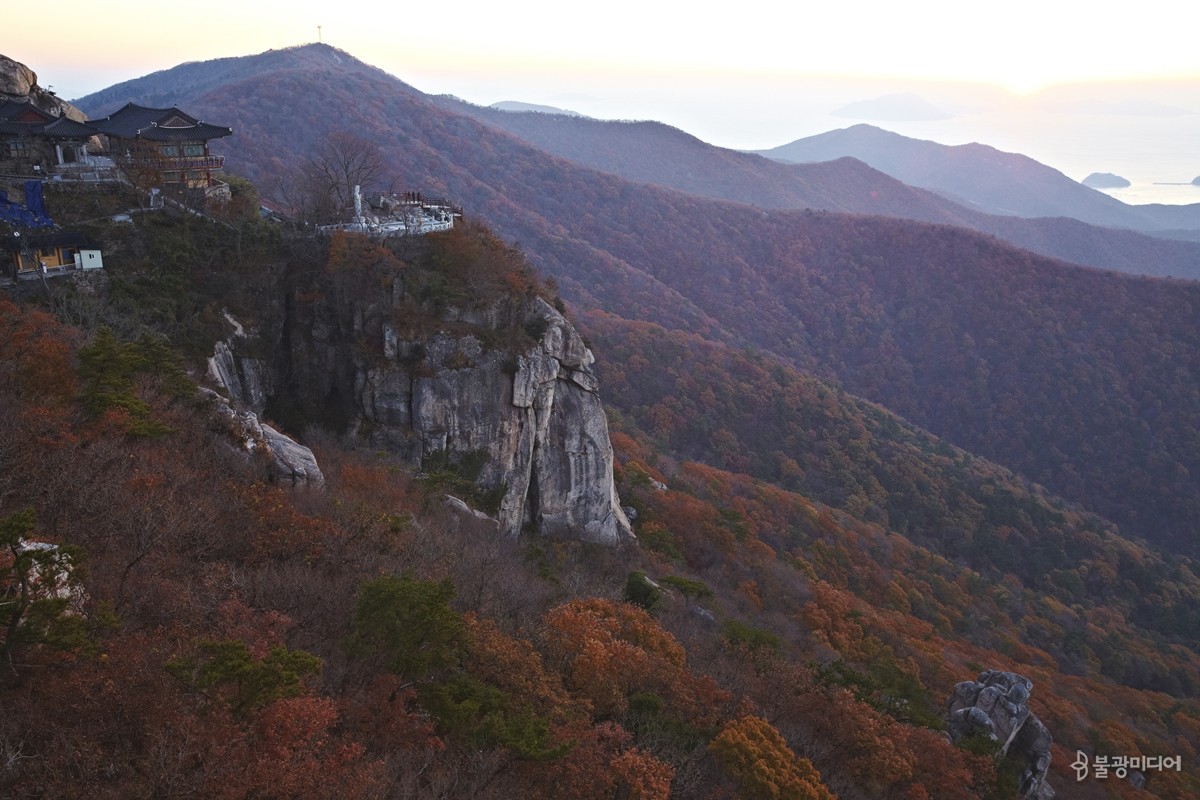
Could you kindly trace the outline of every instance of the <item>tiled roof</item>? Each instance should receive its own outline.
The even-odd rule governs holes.
[[[224,137],[232,134],[232,129],[201,122],[193,126],[185,127],[175,127],[153,126],[141,129],[138,133],[138,138],[153,141],[188,141],[207,140]]]
[[[64,116],[56,119],[52,122],[47,123],[41,127],[41,133],[50,136],[68,138],[87,138],[97,134],[98,130],[89,124],[70,119]]]
[[[131,102],[106,118],[90,121],[99,131],[118,138],[142,138],[154,141],[170,141],[203,140],[218,138],[232,134],[231,128],[203,123],[178,108],[155,108],[140,106]]]
[[[99,130],[86,123],[78,122],[64,116],[58,117],[43,111],[26,102],[4,101],[0,103],[0,134],[9,135],[39,135],[54,138],[88,138],[97,134]]]
[[[53,115],[26,101],[6,100],[0,101],[0,120],[26,124],[50,121],[56,118]]]

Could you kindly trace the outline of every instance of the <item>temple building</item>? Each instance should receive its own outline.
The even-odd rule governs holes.
[[[146,173],[140,181],[164,189],[175,188],[204,190],[211,195],[213,190],[224,185],[213,176],[223,168],[223,156],[210,154],[209,141],[232,134],[232,128],[209,124],[198,120],[178,108],[153,108],[140,106],[131,102],[109,116],[88,122],[107,138],[109,155],[129,171]]]
[[[47,175],[75,165],[83,165],[87,160],[88,142],[100,132],[93,125],[49,113],[30,102],[4,99],[0,99],[0,163],[7,171],[22,175],[41,173]]]

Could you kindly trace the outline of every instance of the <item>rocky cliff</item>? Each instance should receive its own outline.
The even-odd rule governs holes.
[[[206,388],[201,388],[200,397],[209,407],[215,430],[224,434],[225,443],[233,450],[245,456],[247,460],[261,457],[272,480],[278,484],[317,489],[324,485],[324,477],[311,450],[259,420],[255,411],[233,408],[229,400]]]
[[[995,743],[1000,754],[1019,762],[1018,795],[1025,800],[1050,800],[1056,794],[1046,781],[1050,760],[1052,737],[1045,725],[1029,710],[1028,702],[1033,685],[1032,681],[1016,673],[987,669],[973,681],[965,681],[956,685],[948,704],[948,728],[951,738],[956,741],[976,736],[983,736]]]
[[[590,367],[594,357],[573,327],[540,297],[519,310],[522,331],[539,334],[519,352],[484,345],[498,323],[515,309],[473,316],[466,330],[443,330],[424,340],[407,339],[385,321],[378,332],[383,359],[358,358],[354,369],[352,394],[357,420],[373,443],[404,454],[411,463],[461,463],[472,459],[483,463],[474,478],[482,489],[504,488],[497,515],[502,531],[514,536],[529,527],[545,535],[612,544],[631,535],[629,523],[619,504],[612,477],[613,455],[597,380]],[[315,363],[328,363],[335,357],[328,341],[310,340]],[[364,316],[364,328],[371,330],[370,315]]]
[[[88,118],[82,111],[73,105],[59,98],[49,90],[39,86],[37,82],[37,75],[28,67],[4,55],[0,55],[0,99],[27,100],[43,110],[56,115],[64,116],[77,121],[84,121]]]
[[[535,294],[503,294],[465,308],[416,301],[406,287],[403,271],[381,273],[350,291],[346,282],[329,277],[319,291],[296,293],[278,335],[266,331],[247,347],[248,336],[235,336],[218,347],[210,371],[240,403],[254,410],[288,404],[300,419],[319,421],[428,471],[450,471],[473,483],[506,536],[525,532],[611,545],[633,537],[630,524],[618,501],[613,479],[613,453],[590,350],[564,316]],[[277,341],[277,352],[264,360],[263,346]]]

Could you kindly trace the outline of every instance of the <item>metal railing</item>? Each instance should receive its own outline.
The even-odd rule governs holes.
[[[164,170],[216,170],[223,169],[224,156],[218,155],[210,155],[208,156],[193,156],[148,158],[143,162]]]

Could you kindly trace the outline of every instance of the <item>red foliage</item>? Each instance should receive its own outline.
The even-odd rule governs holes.
[[[247,487],[233,487],[232,491],[242,502],[250,523],[246,533],[254,558],[283,560],[297,558],[310,562],[316,561],[337,537],[335,530],[328,519],[303,513],[293,504],[285,489],[260,483]]]
[[[652,693],[662,698],[670,712],[698,727],[709,727],[718,719],[719,706],[728,701],[729,695],[708,678],[695,676],[687,667],[685,650],[644,609],[628,604],[596,599],[572,601],[550,610],[546,615],[548,649],[552,663],[561,663],[569,688],[592,703],[595,714],[602,717],[620,716],[627,711],[630,696],[636,693]]]
[[[549,800],[568,797],[583,800],[610,800],[614,797],[627,797],[642,800],[665,800],[669,795],[674,771],[672,767],[642,750],[631,746],[632,736],[615,722],[606,722],[593,726],[574,726],[561,732],[562,736],[568,736],[576,744],[567,756],[529,770],[533,797]]]

